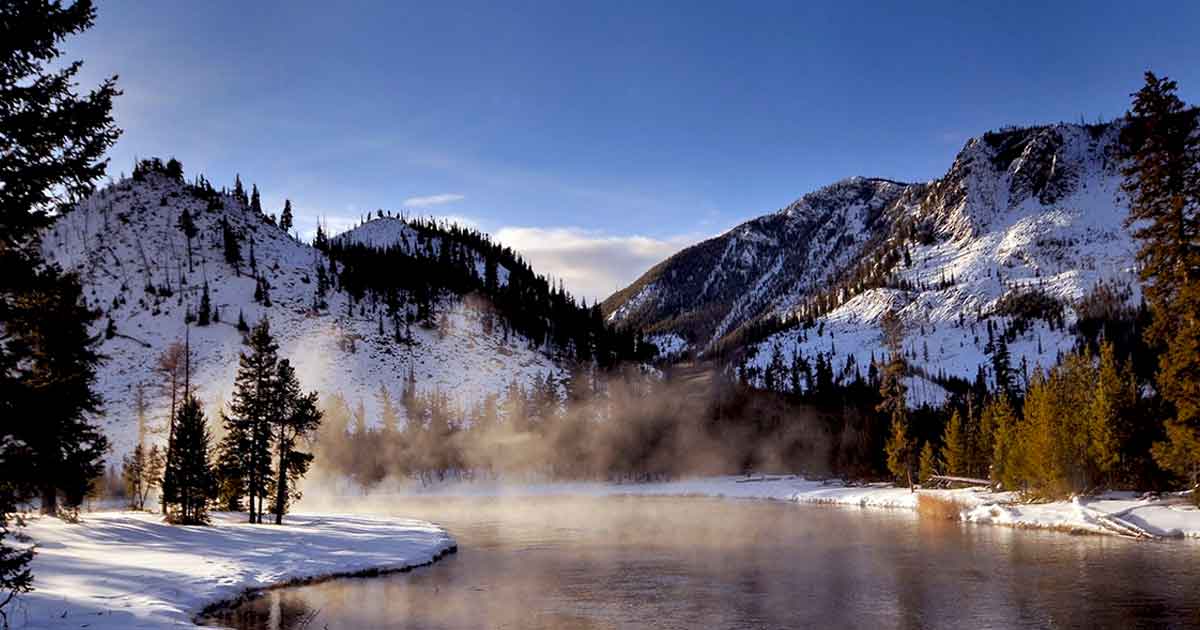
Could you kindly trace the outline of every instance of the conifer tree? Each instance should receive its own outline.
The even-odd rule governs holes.
[[[928,484],[932,476],[939,473],[941,467],[937,452],[931,441],[926,441],[923,446],[920,452],[919,463],[919,479],[921,484]]]
[[[916,462],[916,444],[910,432],[907,410],[907,389],[903,381],[906,370],[903,348],[904,333],[902,320],[895,311],[889,310],[881,317],[880,324],[886,346],[890,354],[883,374],[880,393],[882,399],[877,408],[890,422],[890,434],[885,446],[888,469],[897,480],[906,483],[912,488],[914,481],[914,470]]]
[[[240,249],[240,244],[236,233],[228,221],[226,217],[222,216],[221,221],[221,226],[224,258],[227,264],[231,265],[234,269],[237,276],[241,277],[241,272],[240,267],[242,260]]]
[[[1166,349],[1160,356],[1156,381],[1160,393],[1174,408],[1174,416],[1166,421],[1167,441],[1154,445],[1154,457],[1160,465],[1191,481],[1193,485],[1200,484],[1200,372],[1200,124],[1196,108],[1187,106],[1177,95],[1177,82],[1146,72],[1144,87],[1135,94],[1121,134],[1126,158],[1123,189],[1130,197],[1130,213],[1126,221],[1141,245],[1137,256],[1145,294],[1154,319],[1146,334],[1149,343]]]
[[[244,187],[240,178],[240,174],[235,174],[235,183],[233,195],[242,205],[247,205],[249,202]]]
[[[1113,345],[1107,341],[1102,343],[1092,402],[1087,414],[1089,434],[1089,456],[1095,467],[1095,476],[1107,475],[1108,485],[1113,486],[1113,476],[1123,468],[1128,468],[1130,456],[1129,444],[1135,430],[1131,420],[1136,412],[1138,394],[1136,380],[1129,365],[1120,365],[1116,358]]]
[[[248,500],[249,522],[261,524],[266,498],[274,482],[271,467],[273,406],[275,402],[275,386],[278,346],[271,335],[268,320],[263,318],[245,339],[246,350],[240,355],[232,402],[225,420],[226,435],[221,446],[222,476],[239,476],[243,481]]]
[[[209,291],[209,287],[206,281],[203,286],[202,295],[198,311],[197,322],[197,326],[206,326],[210,324],[212,316],[212,310]]]
[[[149,494],[154,488],[160,485],[164,470],[164,459],[163,454],[156,445],[146,449],[142,443],[138,443],[131,454],[126,456],[123,461],[122,476],[130,508],[134,510],[144,510]]]
[[[292,483],[307,472],[313,458],[311,454],[297,450],[298,441],[307,438],[319,429],[322,414],[317,406],[317,392],[303,393],[294,370],[286,358],[277,363],[277,373],[274,384],[272,415],[273,435],[278,457],[275,473],[275,497],[272,510],[276,523],[280,525],[289,505],[300,497],[299,489]]]
[[[243,333],[249,332],[249,327],[244,317],[244,312],[239,309],[239,313],[238,320],[236,326],[237,330]]]
[[[15,430],[0,437],[0,617],[14,594],[29,590],[32,578],[26,566],[33,553],[4,546],[14,507],[34,494],[76,493],[98,469],[98,458],[105,448],[104,438],[85,421],[100,401],[91,390],[96,360],[85,328],[94,318],[82,312],[77,280],[44,265],[36,231],[47,225],[57,204],[82,198],[92,190],[94,181],[102,176],[108,161],[102,157],[120,134],[111,117],[112,100],[118,93],[113,76],[83,96],[75,92],[81,62],[57,63],[63,40],[92,26],[96,14],[90,1],[79,1],[69,5],[26,0],[0,3],[0,119],[2,167],[0,171],[0,331],[0,416]],[[58,331],[59,315],[50,313],[52,322],[37,324],[46,306],[67,308],[63,317],[84,316]],[[56,499],[42,509],[55,511]]]
[[[22,469],[38,490],[43,514],[57,515],[60,494],[69,508],[76,508],[85,497],[91,480],[102,471],[102,457],[108,447],[107,439],[88,419],[100,410],[101,399],[94,390],[95,374],[101,359],[94,349],[96,341],[87,328],[98,316],[85,306],[81,287],[76,276],[62,273],[54,266],[44,266],[30,275],[31,285],[13,297],[4,319],[5,332],[10,335],[9,346],[26,360],[20,367],[21,390],[16,393],[17,415],[11,417],[27,419],[9,424],[12,437],[27,445],[29,457]]]
[[[216,495],[216,480],[209,461],[210,437],[205,418],[199,402],[190,392],[181,405],[176,420],[176,437],[174,447],[167,463],[168,476],[173,482],[163,487],[164,499],[168,506],[168,514],[173,523],[193,525],[208,523],[207,506]]]
[[[969,468],[970,448],[968,431],[963,422],[962,415],[956,408],[952,413],[944,431],[943,440],[944,445],[943,456],[947,473],[953,475],[969,475],[971,472]]]
[[[184,234],[186,241],[186,248],[188,259],[188,266],[190,272],[193,268],[192,259],[192,241],[198,234],[198,230],[190,211],[185,207],[178,220],[177,225]]]
[[[279,221],[279,227],[286,233],[290,233],[294,220],[292,207],[290,199],[285,199],[285,205],[281,213]]]
[[[1007,397],[1000,396],[991,400],[981,412],[981,425],[988,428],[984,430],[991,436],[992,449],[990,477],[994,483],[1000,483],[1006,489],[1016,489],[1021,487],[1023,450],[1021,446],[1018,420]],[[1039,379],[1036,375],[1030,387],[1031,392]]]
[[[250,198],[250,209],[258,215],[262,215],[263,213],[260,196],[259,192],[256,185],[252,185],[252,192]]]

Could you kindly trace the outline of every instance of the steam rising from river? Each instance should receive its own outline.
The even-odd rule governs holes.
[[[354,419],[356,411],[345,402],[328,398],[325,429],[315,442],[316,465],[304,484],[305,508],[320,504],[327,498],[357,496],[366,506],[375,495],[386,497],[454,482],[486,483],[489,488],[506,484],[570,480],[623,482],[659,480],[688,475],[735,474],[751,470],[828,474],[857,449],[867,450],[853,421],[844,421],[836,438],[830,434],[827,419],[812,409],[787,403],[779,396],[748,392],[711,370],[692,368],[664,377],[630,369],[609,377],[586,389],[597,394],[557,402],[552,412],[529,405],[516,409],[501,399],[495,417],[452,407],[446,397],[431,393],[417,415],[420,426],[403,427],[390,434],[380,429],[375,418]]]

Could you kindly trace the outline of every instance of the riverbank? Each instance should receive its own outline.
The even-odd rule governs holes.
[[[790,501],[799,503],[916,510],[926,511],[931,504],[938,515],[952,517],[970,523],[1145,538],[1200,538],[1200,512],[1187,496],[1167,495],[1156,498],[1142,498],[1131,492],[1115,492],[1096,497],[1044,503],[1022,503],[1015,493],[973,488],[911,491],[891,484],[848,484],[834,480],[814,481],[791,475],[754,475],[685,479],[663,482],[617,484],[581,482],[510,484],[483,482],[447,484],[413,489],[414,493],[425,495],[484,496],[575,495],[600,496],[625,495],[666,496],[693,496]]]
[[[166,525],[159,515],[139,512],[84,512],[78,525],[36,516],[23,531],[38,547],[32,566],[35,590],[19,597],[6,609],[12,628],[68,628],[113,629],[193,626],[193,617],[208,605],[239,597],[246,592],[310,578],[402,569],[427,564],[455,548],[455,541],[446,531],[426,521],[355,515],[289,515],[282,526],[246,524],[244,514],[217,513],[208,528]]]

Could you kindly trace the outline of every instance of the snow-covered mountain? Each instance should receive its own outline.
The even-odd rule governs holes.
[[[81,275],[88,304],[103,313],[94,330],[103,340],[99,350],[108,358],[99,372],[99,388],[105,399],[105,415],[98,420],[113,442],[113,459],[130,451],[136,436],[135,396],[138,383],[144,384],[152,427],[165,424],[164,404],[153,369],[164,348],[188,334],[194,357],[192,379],[211,414],[230,396],[243,337],[236,327],[240,314],[250,325],[268,316],[282,355],[293,362],[304,387],[326,393],[341,392],[353,406],[362,400],[372,423],[381,385],[397,398],[411,368],[420,390],[441,388],[463,404],[501,389],[514,379],[522,383],[566,373],[554,354],[496,326],[483,327],[481,311],[468,301],[444,299],[437,312],[446,321],[434,331],[411,325],[412,343],[396,343],[392,324],[380,334],[382,309],[373,304],[351,303],[345,291],[332,290],[326,295],[327,308],[314,309],[318,263],[329,269],[327,254],[292,237],[232,195],[205,191],[152,170],[138,179],[126,179],[104,188],[61,216],[42,238],[46,257]],[[398,219],[378,219],[364,224],[339,238],[385,245],[415,236],[412,228]],[[197,312],[206,284],[218,320],[207,326],[185,325],[187,314]],[[224,222],[238,238],[243,261],[239,269],[225,261]],[[269,284],[270,305],[255,300],[256,282],[250,263]],[[190,245],[178,222],[186,208],[198,229]],[[110,320],[117,334],[103,337]],[[503,284],[508,270],[497,270]]]
[[[672,256],[603,303],[605,314],[613,323],[644,328],[663,350],[737,357],[752,380],[760,378],[773,359],[789,366],[793,356],[834,355],[835,368],[842,368],[852,355],[857,366],[866,366],[881,349],[878,317],[889,309],[898,309],[909,327],[909,360],[931,376],[973,377],[985,359],[988,319],[996,331],[1008,330],[1015,367],[1047,365],[1075,342],[1070,329],[1084,300],[1101,281],[1129,303],[1138,300],[1134,258],[1135,246],[1123,224],[1128,207],[1120,188],[1117,125],[1057,125],[990,132],[967,142],[944,177],[927,183],[909,184],[853,177],[809,194],[783,209],[753,220]],[[943,392],[928,381],[915,386],[915,397],[935,401]]]

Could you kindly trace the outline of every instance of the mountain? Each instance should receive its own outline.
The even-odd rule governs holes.
[[[464,405],[515,382],[544,382],[547,374],[563,379],[575,357],[548,338],[535,340],[525,335],[484,297],[468,297],[427,281],[420,300],[402,293],[392,312],[366,285],[347,286],[366,273],[334,258],[340,242],[385,246],[409,238],[430,243],[435,251],[464,231],[388,218],[373,220],[333,239],[324,251],[297,240],[252,206],[244,194],[215,191],[202,177],[189,184],[154,162],[147,162],[130,178],[111,184],[64,212],[42,237],[46,258],[80,274],[89,306],[103,313],[95,329],[105,359],[97,384],[105,400],[104,416],[98,420],[112,441],[114,459],[129,452],[137,436],[136,402],[138,385],[144,384],[150,425],[162,431],[168,405],[153,370],[161,353],[170,343],[187,338],[194,355],[191,378],[212,419],[230,394],[243,338],[236,325],[240,316],[251,325],[268,316],[282,356],[291,359],[305,388],[344,395],[352,406],[363,401],[369,424],[376,415],[376,393],[384,386],[396,400],[411,370],[420,390],[442,389]],[[533,272],[512,255],[496,264],[500,290],[508,284],[510,271],[533,284]],[[419,268],[395,267],[379,271],[391,277],[422,277],[439,268],[436,259]],[[195,323],[206,287],[215,320],[208,326]],[[242,262],[234,265],[226,257],[227,236],[238,243]],[[186,211],[196,229],[190,243],[179,223]],[[454,251],[482,260],[482,255],[461,242]]]
[[[1139,301],[1132,238],[1122,224],[1129,208],[1120,188],[1117,124],[1060,124],[990,132],[968,141],[944,176],[928,183],[904,184],[880,179],[850,178],[809,194],[779,211],[748,221],[719,236],[675,254],[602,303],[606,318],[616,325],[642,328],[667,354],[721,357],[738,365],[749,381],[766,382],[766,370],[823,354],[845,373],[868,366],[881,346],[877,319],[890,308],[898,311],[908,326],[908,358],[925,377],[913,396],[936,402],[947,378],[972,379],[1002,336],[1018,368],[1053,364],[1058,354],[1074,346],[1074,326],[1097,307],[1127,309]]]

